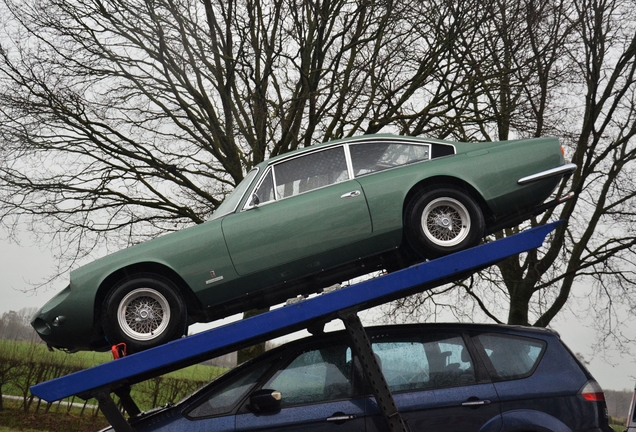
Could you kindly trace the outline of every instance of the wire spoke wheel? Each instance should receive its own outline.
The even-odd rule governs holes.
[[[124,334],[132,339],[139,340],[151,340],[164,332],[168,326],[170,319],[170,307],[168,301],[162,294],[155,290],[150,288],[140,288],[129,292],[121,301],[117,313],[117,318],[118,324]]]
[[[430,187],[421,191],[410,200],[405,210],[405,241],[421,258],[432,259],[478,245],[485,231],[485,220],[481,209],[475,198],[465,191],[451,185],[440,185]]]
[[[429,240],[441,246],[454,246],[460,243],[468,236],[471,226],[470,216],[465,206],[460,202],[452,198],[444,197],[433,200],[427,205],[422,214],[422,228],[425,235]]]
[[[111,346],[120,343],[125,343],[129,354],[151,348],[179,338],[184,335],[187,330],[187,308],[179,289],[171,280],[160,275],[152,273],[137,273],[123,279],[113,286],[104,300],[102,312],[100,319],[106,342]]]

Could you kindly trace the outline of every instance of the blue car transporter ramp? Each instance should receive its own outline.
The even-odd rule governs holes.
[[[49,403],[76,395],[84,399],[96,398],[103,413],[116,431],[134,431],[109,394],[115,393],[129,416],[133,417],[140,412],[130,395],[130,386],[136,383],[299,330],[316,327],[336,318],[341,318],[353,342],[352,348],[359,356],[365,373],[372,381],[380,384],[373,389],[379,408],[384,415],[391,431],[408,430],[399,415],[380,369],[374,358],[369,341],[357,315],[359,311],[464,278],[501,260],[539,247],[561,221],[530,229],[524,232],[385,275],[276,309],[269,312],[190,336],[144,351],[62,377],[32,386],[30,392]]]

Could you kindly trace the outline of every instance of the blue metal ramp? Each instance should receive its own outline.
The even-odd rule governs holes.
[[[418,292],[424,291],[465,277],[508,257],[537,248],[542,245],[546,237],[561,221],[528,230],[516,235],[482,245],[373,279],[353,285],[256,316],[197,334],[151,349],[30,387],[31,392],[42,399],[51,402],[76,395],[86,399],[98,395],[103,395],[162,374],[189,366],[223,354],[337,318],[344,311],[359,311]]]

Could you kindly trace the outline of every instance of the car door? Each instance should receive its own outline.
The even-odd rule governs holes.
[[[467,348],[466,343],[461,334],[451,333],[440,333],[414,337],[377,339],[372,344],[398,409],[412,431],[423,430],[430,432],[447,432],[458,431],[465,432],[480,431],[488,422],[493,429],[486,430],[499,430],[501,423],[498,399],[493,384],[487,379],[483,370],[477,366]],[[385,421],[380,415],[375,399],[371,397],[367,399],[367,420],[366,427],[368,432],[379,432],[386,429]]]
[[[244,401],[248,394],[252,392],[259,381],[275,363],[277,359],[270,359],[265,361],[261,361],[250,367],[236,370],[215,382],[210,389],[203,391],[201,395],[197,395],[184,411],[182,416],[174,416],[167,419],[165,427],[161,427],[161,419],[150,422],[150,426],[155,426],[152,430],[174,430],[230,432],[235,431],[236,412],[240,405]]]
[[[253,208],[228,216],[223,220],[222,227],[228,249],[237,273],[243,275],[292,263],[279,273],[287,278],[328,267],[343,261],[350,261],[357,258],[354,244],[370,236],[372,230],[370,217],[365,197],[358,182],[350,179],[343,146],[336,147],[301,155],[281,162],[268,169],[254,192],[259,198],[259,204]]]
[[[335,431],[360,432],[365,430],[364,408],[365,398],[356,395],[350,352],[343,343],[300,351],[274,373],[260,388],[277,392],[281,395],[280,406],[276,408],[259,412],[255,411],[248,400],[236,416],[236,431],[259,431],[263,430],[312,432],[313,431]]]

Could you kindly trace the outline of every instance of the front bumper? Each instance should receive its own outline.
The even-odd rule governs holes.
[[[77,301],[72,294],[70,284],[56,295],[39,310],[32,318],[31,324],[39,336],[49,347],[71,352],[82,350],[99,350],[107,348],[107,343],[94,327],[93,322],[93,304],[86,304]]]

